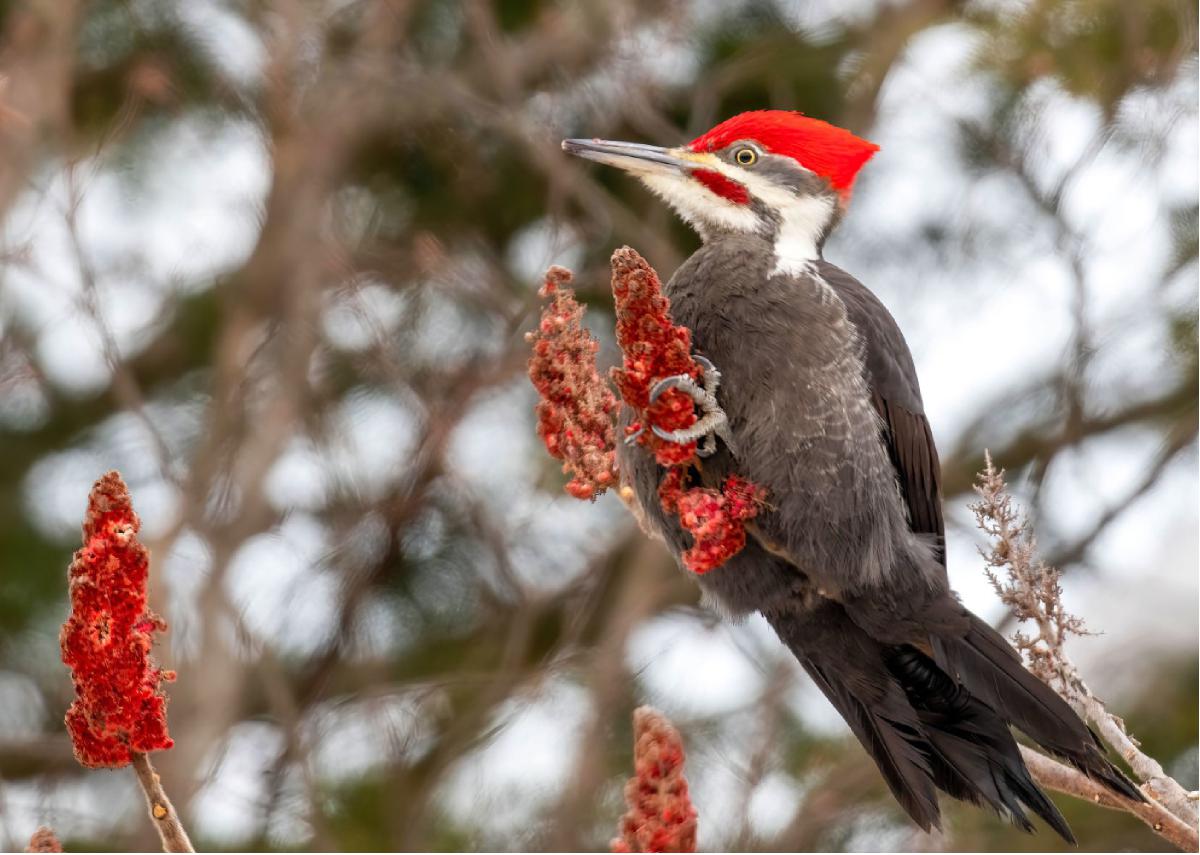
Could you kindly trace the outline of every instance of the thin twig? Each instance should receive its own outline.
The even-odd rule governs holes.
[[[980,500],[972,506],[978,526],[992,541],[991,548],[983,553],[989,567],[985,572],[1001,600],[1009,607],[1020,622],[1031,622],[1036,632],[1028,635],[1019,631],[1014,638],[1015,646],[1027,656],[1030,670],[1051,685],[1078,713],[1095,728],[1105,743],[1122,757],[1142,784],[1142,791],[1190,829],[1194,841],[1197,827],[1197,806],[1185,788],[1164,772],[1160,763],[1140,750],[1138,743],[1129,734],[1122,720],[1108,711],[1102,701],[1092,692],[1063,648],[1067,635],[1086,634],[1082,621],[1064,609],[1058,571],[1036,557],[1036,541],[1025,518],[1020,515],[1008,493],[1003,470],[996,469],[989,454],[985,454],[985,468],[979,475],[976,490]],[[1001,580],[994,571],[1004,569],[1007,578]],[[1111,806],[1120,807],[1124,804],[1118,800]]]
[[[79,185],[76,175],[77,164],[71,163],[64,170],[69,197],[64,213],[67,236],[82,288],[79,300],[80,307],[93,323],[100,339],[105,360],[112,376],[112,390],[119,404],[141,422],[151,441],[160,473],[165,481],[175,483],[179,480],[171,465],[172,457],[167,441],[149,414],[143,392],[128,362],[123,359],[114,334],[101,309],[99,278],[85,248],[78,224],[80,210],[83,200],[83,190]]]
[[[163,789],[158,775],[154,770],[146,753],[132,752],[132,764],[147,801],[148,809],[161,838],[164,852],[195,852],[175,809]]]
[[[1140,819],[1161,837],[1184,851],[1197,851],[1200,847],[1200,839],[1197,830],[1178,818],[1157,801],[1137,803],[1121,797],[1072,768],[1060,763],[1025,746],[1020,746],[1024,761],[1035,780],[1046,788],[1072,796],[1090,801],[1100,806],[1133,814]]]

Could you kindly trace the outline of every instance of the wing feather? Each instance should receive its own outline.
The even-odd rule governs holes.
[[[856,328],[862,341],[864,368],[874,407],[881,419],[883,439],[896,472],[898,483],[908,509],[912,531],[934,538],[939,561],[945,566],[944,531],[941,489],[940,464],[931,428],[925,415],[915,368],[908,346],[895,320],[875,295],[851,276],[833,265],[821,262],[820,273],[845,304],[849,319]]]

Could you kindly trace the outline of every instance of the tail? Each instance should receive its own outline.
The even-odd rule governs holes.
[[[994,711],[957,684],[928,657],[914,648],[905,645],[889,654],[886,666],[900,682],[924,725],[936,755],[933,770],[937,786],[955,798],[991,808],[1028,833],[1035,829],[1022,810],[1023,805],[1040,817],[1065,840],[1074,845],[1076,840],[1062,815],[1031,778],[1010,730]]]
[[[831,669],[810,658],[800,657],[801,664],[845,720],[856,737],[872,757],[894,797],[916,823],[927,833],[933,828],[941,829],[940,811],[937,798],[929,743],[918,718],[897,686],[883,675],[877,675],[873,685],[860,683],[856,680],[847,681],[845,670]],[[865,688],[869,697],[863,698]]]
[[[826,601],[810,612],[791,612],[765,615],[781,639],[792,650],[874,760],[897,801],[924,830],[941,826],[936,790],[973,804],[989,807],[1027,832],[1034,829],[1024,810],[1033,812],[1070,843],[1075,840],[1063,817],[1030,777],[1006,723],[986,704],[955,683],[932,659],[909,646],[889,646],[876,641],[850,620],[840,605]]]
[[[956,638],[934,637],[934,657],[940,669],[957,678],[969,692],[994,710],[1007,723],[1018,728],[1041,746],[1114,792],[1139,803],[1146,800],[1135,785],[1108,760],[1096,735],[1058,694],[1024,667],[1019,655],[998,632],[976,616],[969,613],[969,628],[965,634]]]

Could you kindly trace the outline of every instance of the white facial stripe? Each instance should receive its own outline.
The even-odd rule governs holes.
[[[827,197],[810,197],[798,198],[793,196],[781,209],[781,222],[774,246],[776,258],[775,273],[797,273],[812,261],[819,257],[819,240],[834,214],[834,201]]]
[[[703,237],[706,229],[713,226],[744,232],[755,232],[760,226],[759,218],[749,206],[737,204],[716,194],[689,176],[682,174],[666,174],[659,172],[634,173],[650,190],[665,200]]]
[[[776,259],[774,273],[796,274],[806,269],[807,265],[819,256],[819,240],[834,214],[835,203],[832,198],[819,196],[799,197],[746,169],[738,169],[715,158],[709,167],[745,185],[752,195],[780,213],[781,220],[774,247]]]

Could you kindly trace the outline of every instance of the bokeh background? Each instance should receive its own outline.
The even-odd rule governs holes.
[[[593,505],[572,500],[535,435],[522,332],[535,324],[539,275],[550,262],[572,267],[608,364],[615,358],[606,258],[627,242],[668,275],[697,241],[632,179],[564,156],[559,139],[590,135],[675,145],[743,108],[795,108],[850,128],[883,146],[861,177],[850,214],[825,253],[877,291],[906,330],[943,458],[952,581],[970,607],[1001,623],[1005,616],[983,577],[968,506],[973,475],[989,447],[1033,519],[1044,555],[1065,569],[1065,601],[1099,633],[1071,646],[1091,684],[1183,785],[1197,787],[1197,21],[1191,0],[991,0],[611,2],[336,0],[0,0],[0,848],[21,848],[36,824],[51,823],[76,850],[155,847],[131,773],[79,769],[60,722],[72,690],[56,642],[66,611],[65,574],[92,481],[113,467],[128,479],[152,554],[151,602],[172,624],[158,655],[179,673],[168,716],[177,747],[154,760],[200,845],[228,849],[604,849],[614,830],[630,760],[630,710],[643,701],[665,710],[684,732],[703,848],[1005,850],[1059,848],[1050,833],[1025,838],[992,816],[950,805],[944,836],[914,832],[844,726],[759,619],[731,626],[699,608],[696,588],[610,495]],[[1165,845],[1133,818],[1057,798],[1086,849],[1154,850]]]

